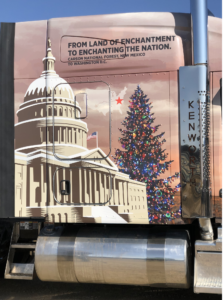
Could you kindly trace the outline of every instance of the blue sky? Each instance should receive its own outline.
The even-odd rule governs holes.
[[[11,0],[0,0],[0,22],[16,22],[36,20],[44,20],[52,18],[87,15],[106,14],[110,14],[132,12],[183,12],[190,13],[190,0],[77,0]],[[222,18],[222,0],[208,0],[208,9],[217,17]]]

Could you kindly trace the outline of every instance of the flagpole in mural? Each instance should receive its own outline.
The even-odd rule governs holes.
[[[176,212],[171,212],[171,208],[173,204],[174,195],[177,190],[178,186],[172,189],[170,185],[176,178],[180,178],[178,173],[165,179],[158,179],[161,173],[165,172],[173,161],[165,161],[168,154],[161,147],[167,140],[162,139],[165,132],[155,136],[154,134],[161,125],[153,125],[155,118],[153,117],[154,113],[151,114],[152,104],[139,86],[138,86],[130,100],[129,110],[127,112],[127,116],[122,124],[126,129],[119,129],[122,136],[119,140],[124,150],[116,149],[115,156],[113,157],[121,172],[128,173],[131,179],[147,183],[147,197],[149,221],[151,223],[166,223],[172,219],[178,217],[181,215],[180,211]]]
[[[93,132],[92,134],[87,137],[87,141],[91,139],[96,139],[96,148],[98,148],[98,132]]]

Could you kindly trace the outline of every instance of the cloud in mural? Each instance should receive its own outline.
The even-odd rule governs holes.
[[[77,100],[79,104],[83,103],[83,99],[79,98],[78,94],[85,93],[87,94],[87,104],[88,108],[99,111],[105,115],[109,112],[109,97],[108,90],[102,89],[86,89],[83,91],[75,91],[75,95],[77,95]],[[122,108],[124,101],[124,99],[122,102],[117,105],[117,103],[116,99],[121,98],[123,100],[127,90],[127,87],[124,87],[124,88],[118,95],[115,91],[111,91],[111,109],[112,111],[117,110],[122,114]]]

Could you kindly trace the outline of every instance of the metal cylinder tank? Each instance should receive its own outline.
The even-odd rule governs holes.
[[[186,231],[173,231],[163,232],[144,229],[98,228],[92,228],[86,227],[80,229],[75,233],[69,235],[62,233],[60,229],[55,234],[48,236],[41,234],[38,238],[35,257],[35,266],[37,274],[40,280],[45,281],[78,282],[85,283],[121,284],[126,285],[142,285],[166,287],[188,288],[190,280],[189,268],[190,262],[190,248],[188,235]]]
[[[207,64],[208,62],[208,31],[207,27],[208,21],[208,15],[207,0],[192,0],[190,1],[191,13],[191,28],[192,38],[193,64],[196,65],[203,64]]]

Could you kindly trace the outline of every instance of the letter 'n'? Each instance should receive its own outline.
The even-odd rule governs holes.
[[[195,130],[195,123],[193,123],[193,126],[190,122],[189,125],[189,132],[191,128],[192,129]]]

